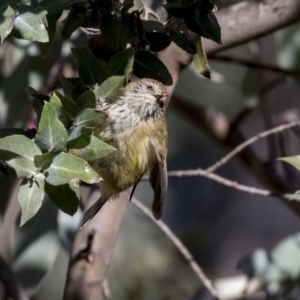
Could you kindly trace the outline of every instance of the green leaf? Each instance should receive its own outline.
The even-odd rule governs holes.
[[[83,125],[87,127],[92,127],[92,128],[100,126],[106,121],[107,116],[108,115],[100,111],[93,109],[87,108],[83,110],[82,111],[76,118],[74,123],[76,127],[77,126],[81,126]]]
[[[90,90],[89,90],[81,94],[77,100],[78,105],[82,108],[90,108],[95,109],[96,107],[96,98],[94,92]]]
[[[63,27],[61,32],[61,36],[63,40],[66,40],[70,38],[74,31],[80,27],[83,23],[86,13],[86,9],[82,8],[83,7],[77,8],[79,7],[73,7],[70,11],[67,17],[64,21],[63,23]]]
[[[64,124],[65,127],[68,128],[72,125],[72,121],[73,122],[64,109],[60,99],[57,95],[57,92],[52,95],[50,100],[49,103],[53,106],[58,117],[61,123]]]
[[[297,156],[292,156],[280,158],[279,159],[286,162],[290,164],[300,171],[300,155],[295,155]]]
[[[129,10],[128,8],[128,12],[129,14],[135,11],[138,11],[141,15],[142,16],[144,15],[145,7],[144,9],[144,4],[142,0],[133,0],[133,5]]]
[[[110,77],[101,84],[98,88],[94,90],[94,93],[97,99],[101,97],[105,99],[115,100],[117,96],[119,96],[121,88],[122,88],[125,80],[125,76],[114,76]]]
[[[0,42],[3,43],[4,39],[10,34],[14,26],[15,18],[15,13],[13,9],[9,5],[5,5],[1,7],[0,8],[0,20],[1,18],[0,25]]]
[[[115,12],[112,10],[108,10],[110,11],[103,11],[99,18],[99,27],[103,36],[112,50],[117,51],[119,48],[121,38],[122,30],[122,25],[120,20],[117,16]]]
[[[95,183],[99,181],[99,175],[83,160],[69,153],[62,153],[56,156],[51,165],[44,173],[46,178],[47,182],[55,186],[65,184],[73,180],[79,179],[87,183]]]
[[[256,277],[261,277],[265,273],[268,268],[270,264],[270,263],[267,251],[263,249],[259,249],[254,252],[254,253],[246,255],[246,256],[239,260],[238,264],[237,265],[237,269],[241,270],[251,278]]]
[[[216,18],[211,12],[207,13],[202,11],[199,7],[195,7],[197,8],[193,9],[191,15],[188,15],[184,20],[186,25],[189,29],[190,30],[199,35],[208,39],[210,39],[214,41],[219,44],[221,44],[221,29]]]
[[[74,120],[76,116],[77,116],[80,111],[80,107],[76,104],[76,102],[69,98],[65,96],[64,96],[58,92],[55,92],[54,95],[59,98],[60,101],[65,111],[69,117],[73,120]]]
[[[285,239],[278,245],[276,247],[271,253],[271,258],[274,263],[279,267],[279,269],[283,271],[289,279],[294,280],[300,277],[300,260],[294,258],[300,258],[300,234],[296,234]]]
[[[192,65],[200,74],[208,78],[210,78],[210,70],[205,52],[203,46],[202,40],[201,37],[197,36],[195,40],[196,40],[197,44],[197,54],[193,55]]]
[[[145,31],[152,32],[152,31],[163,32],[165,31],[165,27],[161,22],[152,20],[142,20],[142,25]]]
[[[166,85],[172,85],[173,81],[171,76],[168,70],[164,64],[157,57],[151,53],[147,51],[146,51],[141,50],[136,52],[134,64],[133,68],[133,72],[137,77],[142,78],[151,78],[159,81]]]
[[[73,55],[75,52],[78,52],[79,74],[80,77],[83,82],[87,84],[94,84],[96,83],[101,84],[107,77],[106,71],[104,69],[100,61],[97,60],[94,56],[88,49],[83,47],[84,48],[80,48],[76,49],[72,48]]]
[[[72,216],[75,214],[78,208],[80,194],[79,191],[79,185],[71,182],[66,184],[60,185],[55,186],[45,182],[45,191],[46,193],[55,205],[64,212]]]
[[[148,12],[147,20],[148,19],[150,21],[158,21],[159,23],[160,19],[159,16],[152,12]]]
[[[105,143],[96,137],[92,135],[90,144],[86,147],[82,149],[80,149],[80,153],[86,161],[90,161],[98,159],[107,155],[116,150],[115,148]]]
[[[59,77],[60,83],[63,90],[65,96],[71,96],[74,89],[74,85],[72,81],[67,78],[62,74],[60,72]],[[77,78],[78,82],[81,82],[80,78]]]
[[[73,128],[70,132],[68,141],[67,145],[68,149],[80,149],[85,147],[90,144],[91,139],[92,129],[88,128],[87,128],[84,126],[80,126]]]
[[[174,3],[169,3],[162,5],[166,10],[169,14],[177,18],[184,18],[190,16],[191,10],[190,6],[184,3],[180,2],[172,2]]]
[[[33,141],[26,137],[21,135],[13,135],[0,139],[0,150],[2,150],[14,153],[21,156],[25,157],[30,160],[33,161],[34,156],[41,153],[40,149],[38,147]]]
[[[47,15],[46,17],[47,21],[48,33],[49,37],[49,41],[45,43],[39,43],[39,46],[42,54],[45,58],[47,56],[49,51],[52,44],[52,43],[56,29],[57,18],[55,16],[51,15],[52,16]]]
[[[127,79],[128,78],[129,78],[132,71],[134,58],[134,50],[133,48],[129,48],[127,49],[122,51],[112,56],[108,63],[106,67],[107,74],[110,76],[117,75],[125,75]]]
[[[18,6],[18,10],[19,14],[16,16],[13,34],[16,38],[25,39],[25,40],[41,42],[44,43],[49,41],[48,33],[45,26],[46,22],[46,17],[47,11],[44,10],[37,13],[29,6],[23,5]]]
[[[177,29],[171,29],[169,33],[169,35],[172,41],[179,47],[185,51],[190,54],[196,54],[197,52],[197,48],[193,39],[188,32],[189,31],[184,32]]]
[[[40,155],[36,155],[34,158],[34,165],[38,168],[42,170],[45,170],[49,168],[53,161],[53,160],[59,153],[55,151],[55,149],[53,150]]]
[[[18,196],[18,200],[20,204],[22,213],[21,214],[21,219],[20,226],[24,225],[24,224],[36,214],[41,207],[44,196],[44,180],[39,178],[33,179],[23,179],[23,180],[19,189]]]
[[[163,33],[157,32],[150,32],[145,35],[146,39],[148,40],[150,49],[155,52],[158,52],[163,50],[169,46],[171,42],[171,40],[169,36]]]
[[[45,103],[43,111],[41,117],[37,134],[35,138],[35,143],[39,146],[41,150],[47,151],[49,150],[56,149],[56,151],[61,151],[65,147],[68,137],[67,132],[63,124],[59,120],[54,107],[51,103]]]
[[[29,158],[21,157],[16,157],[6,162],[8,166],[14,170],[14,175],[19,178],[32,178],[37,172],[37,168],[34,164],[33,161],[28,159]]]

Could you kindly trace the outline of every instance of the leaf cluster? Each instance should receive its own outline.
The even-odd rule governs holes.
[[[0,38],[2,43],[9,36],[38,43],[42,54],[46,56],[52,43],[59,21],[63,23],[59,34],[63,40],[69,39],[76,29],[80,27],[89,34],[98,33],[88,41],[88,47],[72,48],[72,52],[78,64],[79,78],[66,78],[62,74],[54,84],[56,91],[50,96],[41,94],[29,87],[26,92],[33,98],[33,104],[39,122],[36,136],[33,131],[26,132],[18,128],[0,130],[0,160],[4,161],[10,174],[22,180],[18,196],[22,209],[21,225],[35,215],[39,209],[45,194],[64,212],[72,215],[77,211],[79,196],[78,180],[90,183],[98,182],[99,176],[89,166],[88,161],[98,159],[116,150],[94,136],[92,131],[106,122],[106,115],[101,109],[102,100],[108,103],[115,100],[123,86],[129,81],[132,74],[139,78],[151,78],[162,82],[166,85],[172,85],[172,78],[166,66],[154,53],[164,50],[173,42],[187,52],[193,55],[193,64],[200,73],[209,77],[209,69],[200,37],[208,38],[220,43],[220,29],[216,19],[212,12],[213,6],[210,0],[168,0],[164,7],[171,16],[166,23],[162,23],[159,17],[145,6],[142,0],[41,0],[26,2],[19,0],[6,0],[0,4]],[[63,94],[57,90],[62,89]]]
[[[281,299],[288,298],[290,291],[297,286],[299,286],[300,274],[300,234],[296,234],[285,239],[276,246],[272,251],[268,252],[263,249],[259,249],[248,255],[240,260],[236,268],[243,270],[250,278],[256,277],[261,279],[263,283],[264,289],[269,298],[276,299]]]
[[[103,142],[92,134],[93,130],[105,123],[107,114],[96,108],[96,97],[103,97],[107,99],[113,99],[119,92],[125,81],[125,76],[113,76],[107,79],[93,91],[86,90],[78,96],[79,89],[85,90],[82,80],[78,78],[66,78],[61,75],[59,83],[63,89],[65,96],[58,92],[54,92],[51,97],[39,94],[32,88],[28,88],[27,92],[34,98],[33,104],[39,118],[38,129],[32,140],[27,132],[17,129],[9,129],[0,130],[0,158],[6,163],[8,171],[12,176],[23,179],[17,196],[22,209],[21,226],[35,215],[41,206],[45,193],[63,211],[71,215],[77,211],[79,199],[79,180],[91,184],[99,181],[99,175],[89,166],[88,161],[98,159],[116,150]],[[83,54],[85,63],[87,58]],[[88,50],[84,49],[84,54]]]
[[[201,37],[207,38],[221,44],[221,30],[213,11],[214,5],[211,0],[168,0],[164,7],[170,16],[167,22],[162,23],[159,17],[145,6],[142,0],[127,0],[123,1],[109,0],[92,0],[88,1],[78,0],[53,0],[35,1],[30,5],[25,5],[19,0],[6,0],[0,7],[0,38],[2,43],[10,35],[22,39],[38,42],[42,53],[47,54],[56,30],[57,20],[61,17],[64,10],[69,11],[62,23],[61,37],[66,40],[70,38],[74,31],[80,27],[99,30],[100,34],[90,40],[89,47],[96,59],[106,63],[115,55],[129,48],[133,50],[133,74],[139,78],[152,78],[160,81],[167,85],[172,85],[172,78],[167,68],[152,52],[158,52],[164,50],[173,42],[185,51],[193,55],[193,66],[203,75],[209,77],[209,69],[201,41]],[[107,75],[119,75],[111,73]]]

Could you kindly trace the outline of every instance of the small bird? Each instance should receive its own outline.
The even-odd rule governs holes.
[[[153,214],[156,219],[160,219],[166,194],[168,182],[166,161],[167,149],[167,126],[165,118],[165,114],[168,103],[168,94],[165,86],[160,82],[150,79],[141,79],[130,83],[124,87],[120,95],[116,101],[103,107],[102,110],[108,114],[105,124],[96,129],[93,134],[101,140],[117,149],[117,150],[102,158],[89,162],[93,169],[99,174],[102,179],[100,183],[101,196],[85,213],[82,222],[81,227],[85,226],[97,213],[108,200],[114,198],[121,192],[132,186],[137,184],[146,171],[150,170],[150,182],[154,191],[154,197],[152,207]]]

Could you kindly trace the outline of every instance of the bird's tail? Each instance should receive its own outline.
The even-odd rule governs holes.
[[[82,228],[90,222],[92,218],[96,215],[105,203],[107,201],[102,201],[101,196],[84,214],[82,222],[80,228]]]

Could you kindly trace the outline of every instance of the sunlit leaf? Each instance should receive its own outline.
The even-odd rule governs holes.
[[[97,127],[104,123],[107,117],[108,116],[104,113],[100,111],[93,109],[87,108],[83,110],[82,111],[76,118],[74,124],[77,126],[81,126],[83,125],[87,127]]]
[[[15,23],[13,31],[13,35],[18,38],[23,39],[31,41],[43,42],[44,43],[49,41],[48,33],[45,25],[46,23],[46,17],[47,11],[43,10],[39,12],[35,12],[30,6],[22,5],[18,7],[18,13],[15,19]]]
[[[5,5],[1,7],[0,8],[0,17],[1,21],[0,28],[0,42],[3,43],[4,39],[10,34],[14,26],[15,17],[15,13],[13,9],[9,5]]]
[[[197,36],[196,38],[197,46],[197,52],[194,56],[193,54],[193,59],[192,64],[195,69],[202,75],[208,78],[210,78],[210,70],[205,52],[203,46],[202,40],[201,37]]]
[[[36,214],[41,207],[44,196],[44,179],[34,178],[36,179],[24,179],[21,184],[18,194],[18,200],[20,204],[21,208],[21,219],[20,226],[22,226]]]
[[[42,170],[49,168],[53,160],[58,154],[59,153],[54,150],[56,149],[53,149],[53,150],[40,155],[36,155],[34,158],[34,165],[38,168]]]
[[[68,134],[64,126],[60,121],[52,104],[50,103],[46,103],[43,110],[39,124],[38,131],[35,140],[36,144],[40,147],[40,149],[48,151],[55,148],[57,152],[58,151],[62,150],[65,146],[68,138]]]
[[[80,149],[85,147],[90,143],[91,139],[92,129],[84,126],[78,126],[70,130],[69,137],[67,145],[68,148],[76,149]]]
[[[14,153],[21,156],[25,157],[30,160],[33,161],[34,156],[38,154],[41,154],[41,150],[38,147],[33,141],[26,137],[22,135],[13,135],[0,139],[0,150],[2,150]]]
[[[47,15],[46,17],[47,21],[47,28],[49,39],[49,41],[45,43],[39,43],[39,45],[41,52],[45,58],[47,56],[49,51],[52,44],[52,43],[56,29],[56,25],[57,19],[55,16],[51,15]]]
[[[300,171],[300,155],[295,155],[297,156],[293,156],[280,158],[279,159],[286,162],[290,164]]]
[[[300,277],[300,260],[294,258],[300,258],[300,234],[296,234],[283,240],[271,253],[271,257],[273,262],[287,275],[289,279],[295,280]]]
[[[90,161],[103,157],[116,150],[115,148],[105,143],[96,137],[92,135],[90,144],[86,147],[82,149],[80,149],[80,154],[86,161]]]
[[[14,170],[15,175],[19,178],[30,178],[35,175],[37,171],[37,167],[35,166],[33,161],[28,159],[29,158],[21,157],[16,157],[6,162],[8,166]]]
[[[114,77],[110,77],[106,80],[95,90],[94,89],[94,93],[96,97],[97,98],[101,97],[114,100],[120,93],[120,91],[123,85],[125,80],[125,76],[112,76]]]
[[[99,181],[99,175],[83,160],[71,154],[67,153],[62,153],[56,156],[51,165],[44,173],[46,178],[47,182],[53,185],[60,185],[68,183],[72,180],[79,179],[87,183],[94,183]]]

